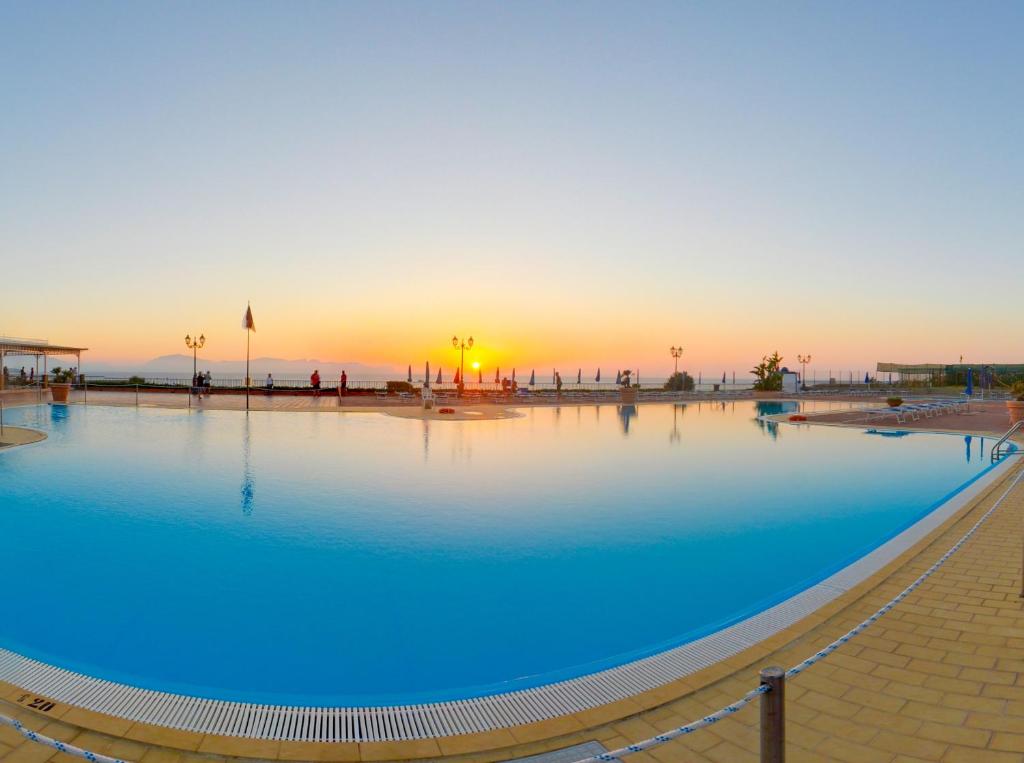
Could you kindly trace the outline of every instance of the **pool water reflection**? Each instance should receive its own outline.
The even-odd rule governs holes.
[[[48,441],[0,454],[0,550],[18,595],[8,598],[0,625],[0,646],[55,665],[138,686],[223,699],[313,705],[397,703],[457,698],[545,683],[621,663],[695,638],[764,608],[817,581],[899,532],[988,466],[981,443],[957,436],[918,434],[894,437],[836,428],[794,426],[758,420],[780,403],[720,403],[536,408],[513,420],[430,423],[371,414],[197,412],[72,406],[8,411],[8,420],[46,429]],[[782,550],[767,566],[762,551],[769,542]]]

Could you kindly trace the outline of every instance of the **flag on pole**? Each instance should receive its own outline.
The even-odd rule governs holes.
[[[243,327],[246,331],[247,342],[246,345],[246,372],[245,376],[246,394],[246,409],[248,412],[250,403],[249,392],[251,382],[250,375],[250,334],[255,331],[255,326],[251,306],[247,302],[247,308],[243,320]]]

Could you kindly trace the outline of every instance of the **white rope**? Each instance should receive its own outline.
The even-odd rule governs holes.
[[[52,748],[61,752],[88,760],[92,763],[127,763],[123,760],[91,752],[32,731],[26,728],[21,722],[16,719],[0,714],[0,724],[11,726],[27,739]]]
[[[932,566],[899,594],[865,620],[842,636],[786,672],[786,678],[794,677],[831,654],[875,622],[916,589],[963,546],[996,510],[1024,476],[1023,469],[987,512]],[[763,684],[746,694],[738,701],[714,713],[699,720],[637,743],[619,749],[582,759],[575,763],[605,763],[609,761],[616,761],[625,756],[652,748],[710,725],[736,712],[752,702],[754,698],[769,691],[769,687]]]

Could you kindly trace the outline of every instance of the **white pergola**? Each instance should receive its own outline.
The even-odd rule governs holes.
[[[76,369],[81,370],[81,354],[89,348],[76,347],[52,344],[46,340],[0,337],[0,368],[7,369],[7,357],[28,357],[33,358],[36,378],[45,378],[47,371],[48,357],[53,356],[76,356]],[[1,373],[0,378],[0,390],[6,389],[8,382],[8,373]],[[40,358],[43,365],[41,377],[39,366]],[[18,372],[10,369],[11,374]]]

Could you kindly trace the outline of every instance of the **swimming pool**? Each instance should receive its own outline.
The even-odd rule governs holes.
[[[8,410],[7,422],[44,429],[47,441],[0,453],[0,554],[9,573],[0,647],[50,665],[146,689],[241,702],[307,706],[368,706],[456,700],[545,685],[616,666],[698,639],[807,589],[908,527],[989,467],[985,440],[945,435],[876,436],[863,430],[779,425],[756,418],[782,409],[779,403],[736,402],[711,404],[534,408],[515,420],[427,423],[374,414],[252,413],[62,406]]]

